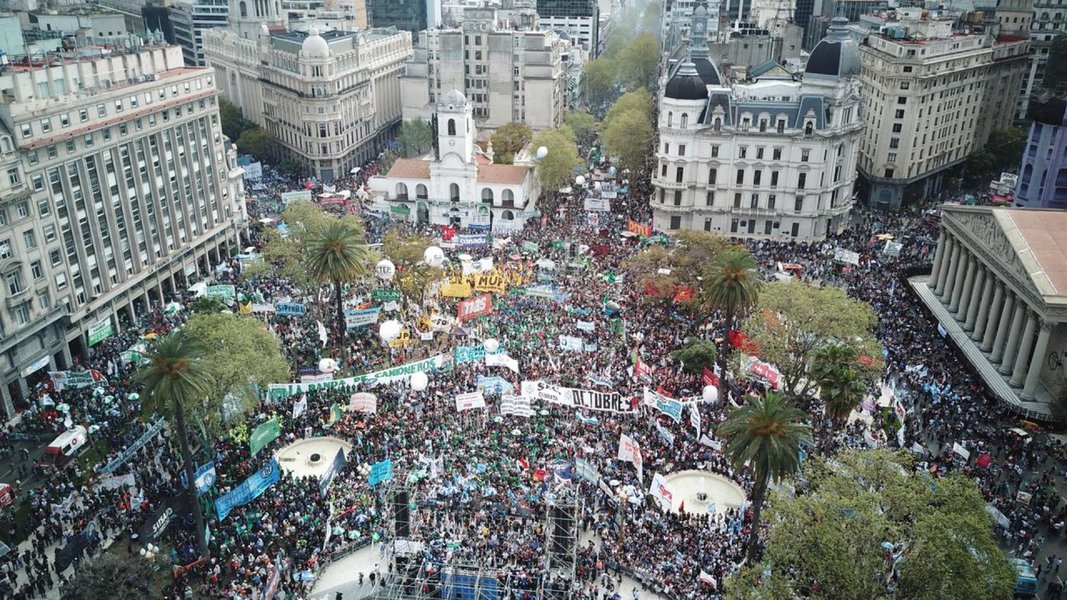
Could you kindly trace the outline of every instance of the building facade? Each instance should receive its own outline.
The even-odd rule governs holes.
[[[1014,37],[998,38],[989,33],[971,34],[953,32],[954,19],[936,20],[922,17],[920,9],[898,9],[898,24],[870,34],[861,48],[865,132],[861,148],[859,167],[863,183],[863,196],[872,207],[897,211],[908,197],[933,197],[945,188],[950,172],[985,143],[991,131],[1012,124],[1015,103],[1027,62],[1028,40]]]
[[[246,220],[241,173],[220,129],[214,73],[210,69],[186,67],[178,46],[152,46],[140,51],[87,60],[73,57],[53,60],[48,67],[9,69],[0,76],[0,163],[6,175],[0,179],[0,393],[2,409],[10,418],[15,407],[25,407],[31,385],[44,379],[47,371],[73,367],[75,357],[86,358],[92,345],[127,326],[152,305],[158,307],[172,294],[212,272],[212,267],[239,247],[238,229]]]
[[[1064,357],[1067,347],[1067,280],[1063,269],[1067,256],[1056,240],[1067,228],[1067,213],[1061,211],[945,205],[942,210],[942,229],[931,275],[913,278],[910,282],[946,333],[958,346],[996,396],[1029,418],[1050,419],[1049,400],[1062,392]]]
[[[203,33],[206,29],[227,27],[229,12],[229,0],[197,0],[193,2],[178,1],[170,6],[170,21],[174,32],[175,42],[181,46],[186,63],[191,66],[203,66],[207,64],[203,49]]]
[[[231,27],[208,30],[204,33],[205,55],[218,74],[219,86],[225,99],[242,109],[244,117],[264,127],[278,142],[278,153],[303,165],[306,173],[326,181],[345,176],[378,154],[400,122],[401,108],[399,75],[411,51],[411,33],[389,29],[375,29],[358,32],[335,31],[287,32],[278,21],[278,5],[257,2],[256,10],[266,10],[261,16],[231,5]]]
[[[475,143],[478,133],[473,117],[473,106],[458,90],[453,90],[439,100],[434,118],[436,133],[434,154],[420,159],[399,159],[385,176],[371,178],[370,183],[376,202],[385,204],[393,217],[423,225],[450,225],[460,228],[482,228],[502,235],[521,229],[529,218],[537,218],[536,203],[541,189],[531,165],[493,165],[491,152],[482,152]]]
[[[727,81],[706,57],[706,48],[695,42],[687,59],[668,80],[660,103],[658,163],[654,177],[653,224],[659,230],[693,229],[717,232],[730,237],[817,240],[845,229],[852,208],[856,158],[863,125],[860,115],[858,47],[841,24],[832,28],[829,36],[813,50],[801,82],[777,65],[749,71],[744,81]],[[699,40],[700,20],[693,18],[694,40]]]
[[[1032,121],[1029,130],[1028,140],[1022,156],[1014,202],[1016,207],[1067,209],[1067,101],[1062,94],[1047,92],[1031,99],[1029,106],[1029,115]]]
[[[564,34],[575,45],[585,50],[594,58],[601,53],[600,11],[597,0],[537,0],[536,8],[541,28]]]
[[[472,105],[474,117],[480,129],[494,129],[513,121],[524,122],[535,130],[553,129],[562,123],[565,110],[567,82],[562,57],[569,45],[554,32],[537,29],[536,14],[527,15],[529,21],[521,25],[499,20],[496,9],[467,9],[462,28],[427,30],[419,39],[401,78],[404,119],[422,118],[429,121],[441,96],[460,86]]]

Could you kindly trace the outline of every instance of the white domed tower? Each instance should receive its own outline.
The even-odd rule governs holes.
[[[247,39],[255,39],[263,35],[272,27],[283,25],[281,0],[229,0],[229,21],[230,29],[234,31],[241,37]]]
[[[317,27],[311,27],[309,34],[302,43],[300,54],[301,58],[319,60],[329,58],[331,52],[328,44],[325,39],[321,36]]]
[[[471,164],[474,160],[474,141],[477,134],[474,125],[471,105],[460,91],[454,89],[439,99],[437,106],[438,129],[437,133],[440,162],[445,163],[450,155],[458,156],[463,164]]]

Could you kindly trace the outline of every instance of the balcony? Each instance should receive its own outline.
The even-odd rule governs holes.
[[[770,217],[777,216],[782,212],[777,208],[765,208],[746,206],[735,207],[728,211],[735,215],[744,216]]]

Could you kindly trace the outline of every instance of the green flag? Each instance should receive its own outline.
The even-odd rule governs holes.
[[[327,425],[332,425],[342,419],[344,411],[340,405],[336,403],[332,405],[330,419]]]
[[[281,423],[277,416],[270,420],[261,424],[254,430],[249,438],[250,452],[253,457],[264,447],[280,436],[281,430]]]

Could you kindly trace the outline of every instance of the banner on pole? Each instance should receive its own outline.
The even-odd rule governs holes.
[[[562,387],[547,383],[542,380],[528,380],[521,383],[522,395],[536,400],[562,405],[585,409],[623,413],[630,413],[635,411],[626,398],[616,392],[606,392]]]
[[[481,316],[492,313],[492,297],[488,294],[483,294],[468,300],[461,301],[458,305],[458,320],[462,323]]]
[[[330,465],[320,478],[320,494],[325,497],[329,487],[336,475],[343,469],[347,461],[342,448],[338,448],[336,455]]]
[[[385,384],[407,380],[411,374],[418,372],[427,372],[442,368],[450,367],[451,363],[446,355],[441,354],[426,359],[379,371],[351,377],[316,383],[291,383],[269,384],[268,389],[270,400],[278,400],[310,391],[365,384],[373,385],[378,383]]]
[[[461,412],[478,408],[483,408],[486,406],[484,397],[482,391],[478,391],[460,394],[455,395],[456,410]]]
[[[500,406],[501,414],[509,414],[521,417],[529,417],[533,415],[530,399],[521,395],[511,394],[502,394]]]
[[[669,417],[676,422],[680,422],[681,418],[682,406],[681,402],[645,388],[644,391],[644,404],[650,406],[654,407],[663,414]]]
[[[664,511],[668,511],[672,508],[674,492],[671,486],[661,474],[656,473],[653,478],[650,488],[649,493],[657,500]]]
[[[249,439],[250,453],[253,457],[265,446],[279,437],[281,432],[281,422],[276,415],[274,418],[259,425],[252,433]]]
[[[374,393],[360,392],[351,395],[348,410],[356,412],[375,414],[377,411],[377,397]]]
[[[384,460],[372,465],[370,474],[368,478],[368,482],[371,486],[375,486],[384,481],[392,480],[394,477],[392,460]]]
[[[215,507],[217,518],[221,523],[234,508],[247,504],[258,497],[272,485],[279,480],[280,474],[277,462],[272,458],[268,464],[246,479],[243,483],[233,490],[215,500]]]

